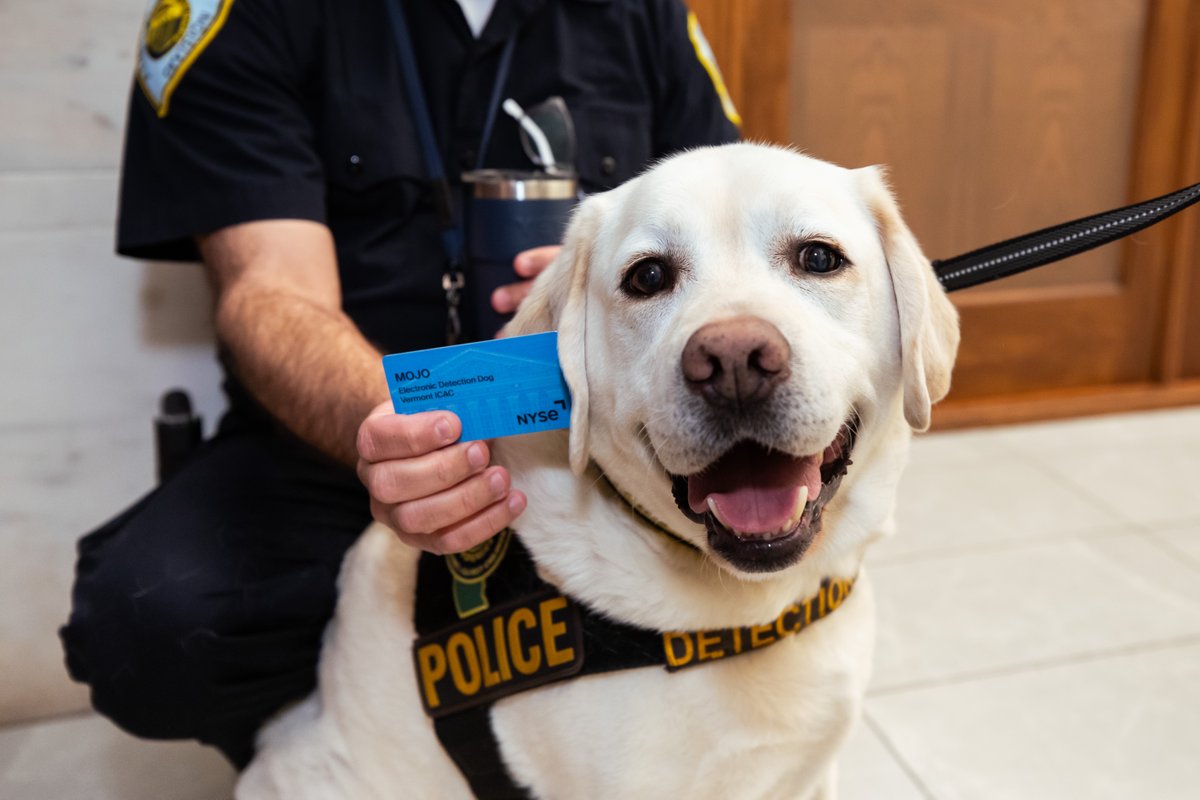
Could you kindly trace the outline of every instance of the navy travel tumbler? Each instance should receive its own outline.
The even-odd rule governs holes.
[[[478,170],[462,175],[468,189],[466,204],[466,245],[467,265],[465,290],[475,316],[477,338],[492,338],[511,317],[494,312],[490,299],[495,288],[520,280],[513,268],[514,257],[520,252],[535,247],[560,243],[571,211],[576,202],[577,182],[574,176],[562,176],[541,172],[523,172],[503,170]]]

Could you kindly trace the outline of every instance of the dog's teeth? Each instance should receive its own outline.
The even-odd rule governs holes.
[[[732,526],[724,519],[718,509],[715,501],[711,495],[706,498],[707,505],[710,511],[721,525],[728,529],[732,530]]]
[[[786,531],[791,531],[798,525],[803,516],[808,499],[809,489],[806,484],[799,489],[793,513],[787,524]]]

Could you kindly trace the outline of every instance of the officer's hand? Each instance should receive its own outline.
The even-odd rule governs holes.
[[[534,278],[550,265],[561,249],[560,245],[550,245],[523,251],[514,258],[514,271],[525,280],[502,286],[494,291],[491,298],[492,307],[499,313],[506,314],[514,312],[529,292]]]
[[[501,466],[489,466],[489,449],[485,441],[458,443],[462,423],[454,413],[439,411],[402,415],[394,413],[390,401],[377,406],[360,426],[357,438],[358,476],[370,493],[372,517],[393,529],[405,544],[438,554],[466,551],[507,527],[526,507],[526,495],[510,488],[510,474]]]

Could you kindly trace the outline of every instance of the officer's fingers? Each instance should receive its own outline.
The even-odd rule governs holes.
[[[531,278],[535,277],[551,264],[561,249],[561,245],[550,245],[535,248],[521,252],[514,258],[514,268],[517,274],[525,278]]]
[[[427,535],[418,535],[398,533],[400,539],[411,546],[437,554],[462,552],[480,544],[511,525],[514,520],[523,512],[527,504],[527,499],[521,491],[513,490],[504,498],[489,506],[474,516],[457,524]]]
[[[518,275],[528,279],[503,286],[493,292],[491,299],[492,306],[498,313],[505,314],[514,312],[529,293],[533,279],[548,267],[562,249],[560,245],[548,245],[520,252],[514,260],[514,268]]]
[[[482,440],[450,446],[421,456],[370,463],[360,460],[358,471],[360,480],[366,487],[372,499],[388,504],[404,503],[429,497],[451,489],[485,468],[490,458],[489,447]]]
[[[361,460],[371,463],[400,458],[409,458],[426,454],[454,442],[461,433],[461,423],[456,414],[443,411],[423,412],[409,415],[379,412],[382,406],[377,408],[360,425],[356,441],[356,449]]]
[[[506,314],[514,312],[529,293],[533,281],[524,281],[517,283],[509,284],[498,288],[492,293],[491,302],[493,307],[499,314]]]
[[[507,471],[499,467],[494,467],[443,492],[411,501],[397,504],[390,514],[391,526],[399,532],[411,534],[431,534],[451,528],[474,516],[506,496],[510,485]]]

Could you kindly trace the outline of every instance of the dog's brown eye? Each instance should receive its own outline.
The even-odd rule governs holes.
[[[658,293],[668,288],[670,281],[670,274],[667,267],[663,262],[652,259],[646,259],[633,265],[626,274],[622,287],[627,294],[636,297],[648,297]]]
[[[844,256],[837,250],[829,245],[818,242],[811,242],[801,246],[798,252],[799,267],[806,272],[816,274],[828,274],[836,271],[845,265],[846,261]]]

